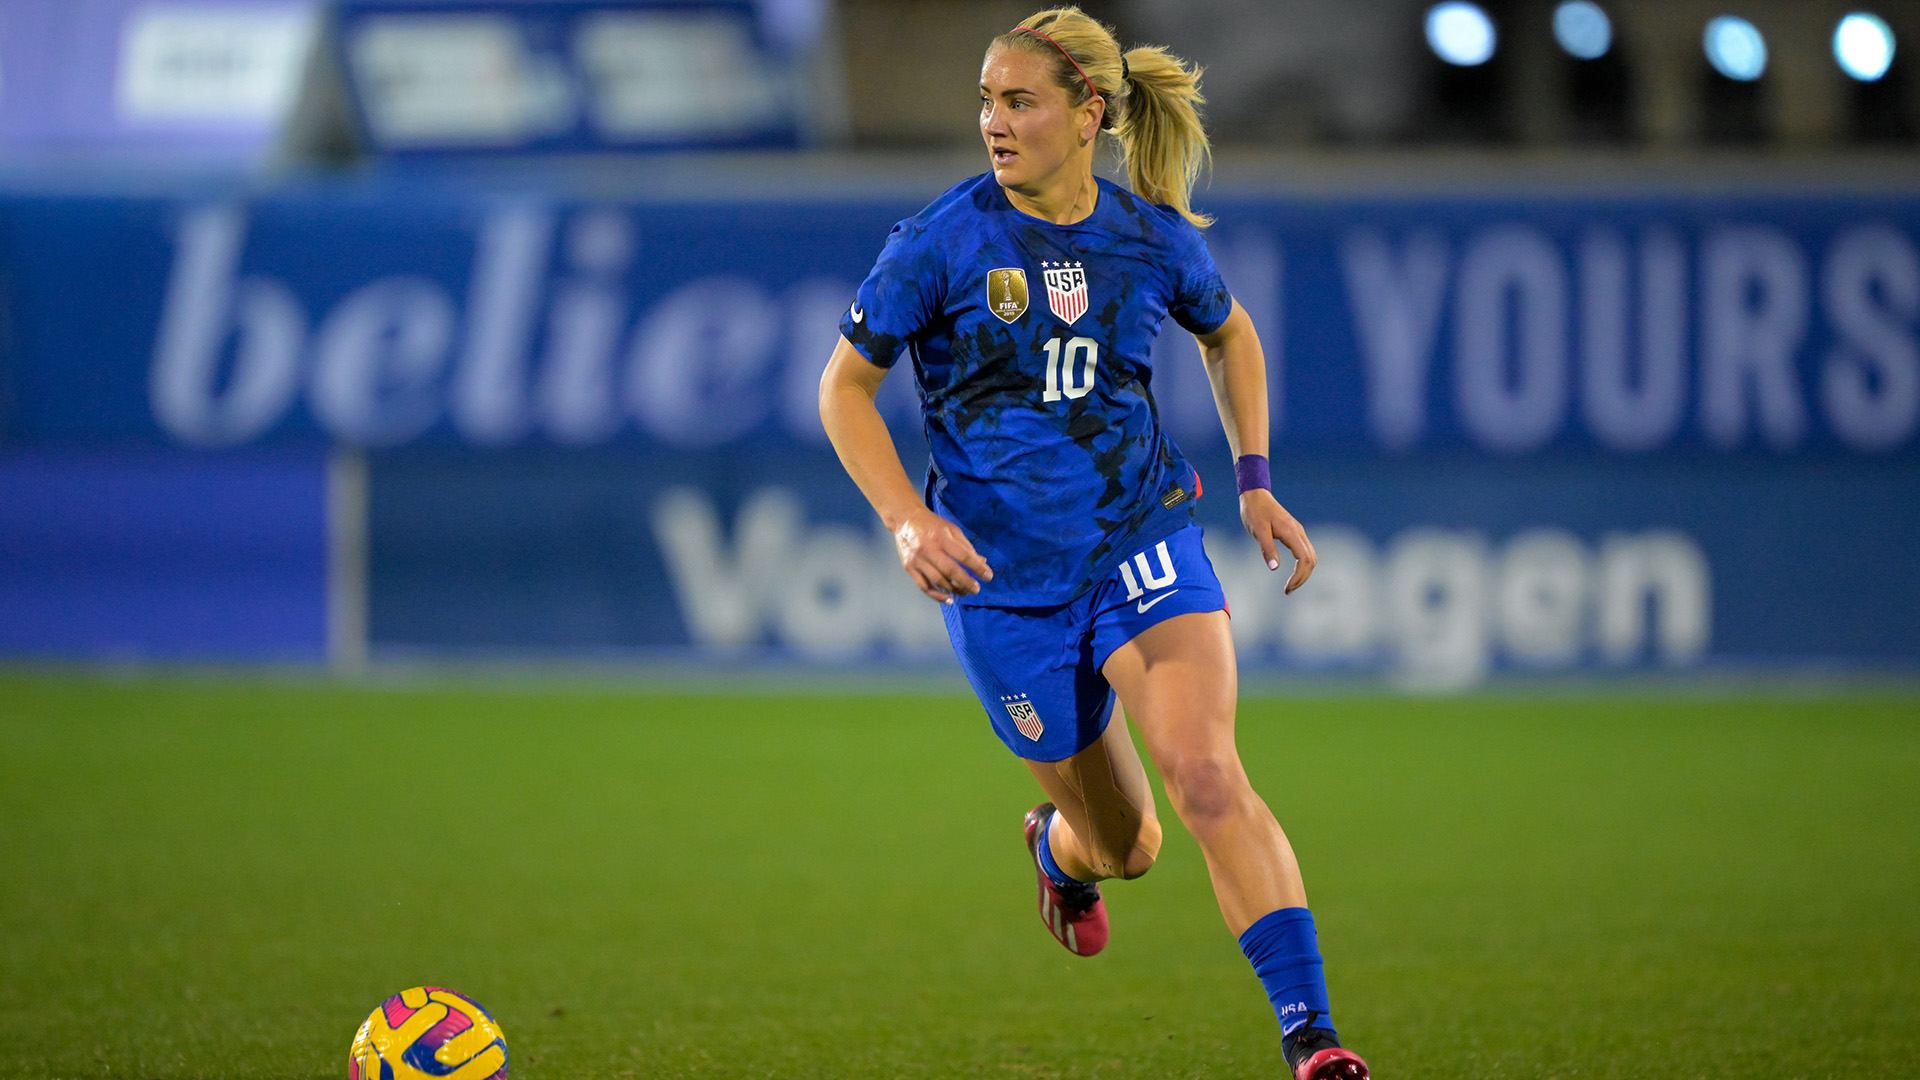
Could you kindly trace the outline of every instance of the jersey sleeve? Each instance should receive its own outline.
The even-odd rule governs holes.
[[[1231,313],[1233,301],[1199,232],[1183,221],[1183,228],[1176,246],[1177,265],[1174,271],[1173,294],[1168,312],[1182,328],[1194,334],[1206,334],[1219,328]]]
[[[891,368],[905,342],[935,321],[944,293],[945,263],[937,245],[926,243],[924,230],[909,221],[896,225],[867,279],[859,286],[853,303],[840,319],[840,332],[866,359],[880,367]]]

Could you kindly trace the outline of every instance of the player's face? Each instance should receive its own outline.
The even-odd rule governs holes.
[[[1030,50],[1000,48],[990,51],[982,68],[980,127],[988,149],[995,178],[1003,187],[1026,191],[1045,187],[1074,159],[1088,150],[1099,123],[1087,106],[1075,108],[1055,80],[1052,63],[1045,55]]]

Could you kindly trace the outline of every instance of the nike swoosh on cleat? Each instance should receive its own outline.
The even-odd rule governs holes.
[[[863,323],[864,319],[864,310],[856,303],[850,307],[850,318],[857,324]]]
[[[1178,588],[1168,590],[1150,600],[1144,600],[1139,602],[1136,607],[1137,613],[1144,614],[1153,606],[1165,599],[1178,590]]]

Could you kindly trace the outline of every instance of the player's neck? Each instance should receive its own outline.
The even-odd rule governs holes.
[[[1056,224],[1074,224],[1089,217],[1098,203],[1098,185],[1091,171],[1069,170],[1067,175],[1051,183],[1024,191],[1008,187],[1004,188],[1011,204],[1023,213]]]

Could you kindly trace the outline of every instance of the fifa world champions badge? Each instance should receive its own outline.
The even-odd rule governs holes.
[[[1088,311],[1089,301],[1086,275],[1082,264],[1078,262],[1069,264],[1062,262],[1044,270],[1049,309],[1062,321],[1070,325]]]
[[[998,268],[990,271],[987,277],[988,309],[1005,323],[1012,323],[1026,312],[1029,302],[1028,286],[1024,270],[1019,268]]]
[[[1022,694],[1011,697],[1002,697],[1005,709],[1020,733],[1032,741],[1038,741],[1045,730],[1044,725],[1031,701]]]

